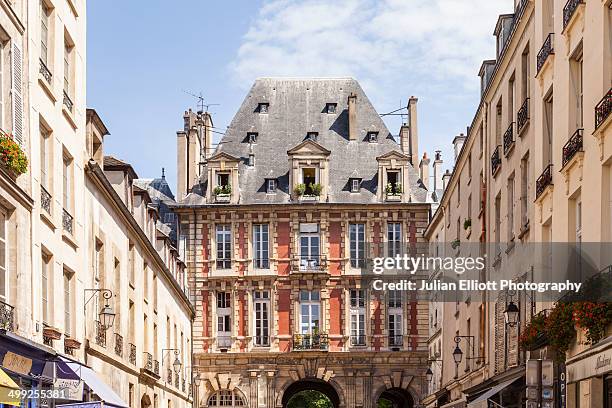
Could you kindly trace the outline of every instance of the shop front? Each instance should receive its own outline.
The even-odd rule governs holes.
[[[607,338],[586,350],[572,357],[566,362],[567,372],[567,408],[612,408],[612,336]]]

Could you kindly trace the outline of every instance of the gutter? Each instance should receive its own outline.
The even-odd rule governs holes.
[[[143,245],[153,257],[165,276],[188,308],[191,313],[191,320],[195,315],[195,309],[189,299],[183,291],[178,283],[148,238],[127,207],[116,192],[106,177],[103,171],[95,161],[89,159],[86,169],[86,174],[91,175],[93,180],[109,197],[112,203],[128,223],[131,228]]]

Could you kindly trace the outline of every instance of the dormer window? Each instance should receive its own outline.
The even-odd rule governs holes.
[[[359,192],[360,189],[361,179],[357,178],[352,178],[349,180],[350,184],[350,191],[353,192]]]
[[[318,132],[308,132],[306,138],[306,140],[310,140],[311,141],[316,142],[318,138]]]
[[[261,114],[267,114],[269,110],[269,103],[265,102],[263,102],[258,104],[258,112]]]
[[[367,140],[371,143],[376,143],[378,140],[378,132],[374,131],[372,131],[367,133]]]
[[[229,185],[229,173],[217,173],[217,186],[222,187],[230,186]]]
[[[326,106],[326,110],[325,110],[327,114],[335,114],[337,110],[337,103],[327,103]]]
[[[266,179],[266,193],[269,194],[274,194],[276,191],[277,186],[277,182],[276,179]]]
[[[393,196],[402,194],[402,187],[400,181],[400,171],[390,170],[387,173],[387,183],[385,187],[386,193],[389,196]]]
[[[256,143],[257,141],[258,133],[256,132],[249,132],[248,131],[247,136],[248,143]]]

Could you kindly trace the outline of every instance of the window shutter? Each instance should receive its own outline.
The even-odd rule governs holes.
[[[14,42],[12,43],[11,58],[12,69],[11,94],[12,106],[13,128],[13,136],[16,142],[21,146],[23,146],[23,110],[22,87],[22,77],[23,57],[21,48],[18,43]]]

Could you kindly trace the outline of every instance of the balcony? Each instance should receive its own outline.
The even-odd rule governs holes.
[[[403,336],[401,335],[389,335],[389,347],[401,347],[403,344]]]
[[[529,98],[527,98],[523,103],[521,107],[517,113],[517,134],[520,135],[522,131],[528,122],[529,120]]]
[[[96,330],[95,343],[100,346],[102,347],[106,347],[106,329],[102,324],[100,321],[96,321],[95,324]]]
[[[504,155],[507,157],[514,147],[515,146],[514,129],[514,122],[512,122],[506,131],[503,136],[503,147]]]
[[[611,110],[612,112],[612,87],[595,107],[595,129],[598,129],[606,120],[610,115]]]
[[[320,257],[312,256],[301,256],[299,263],[299,272],[319,272],[323,270],[323,269]]]
[[[554,33],[547,34],[547,36],[537,56],[537,66],[536,75],[538,74],[551,54],[554,54]]]
[[[0,329],[7,331],[14,331],[14,307],[4,302],[0,301]]]
[[[183,377],[181,385],[182,392],[186,392],[186,381]]]
[[[67,110],[71,113],[73,113],[74,106],[73,102],[64,89],[63,96],[63,103],[65,107],[66,105]]]
[[[577,129],[567,142],[563,147],[562,154],[562,167],[565,167],[566,164],[570,162],[573,157],[579,152],[582,151],[583,145],[583,129]]]
[[[545,191],[548,186],[552,186],[552,164],[549,164],[538,178],[536,181],[536,198],[537,200],[544,191]]]
[[[500,147],[502,146],[498,145],[493,152],[492,156],[491,157],[491,166],[492,176],[496,176],[501,167]]]
[[[116,333],[115,334],[115,343],[114,350],[116,355],[120,357],[124,356],[123,355],[123,338],[120,334]]]
[[[231,348],[232,343],[232,339],[231,336],[227,335],[219,335],[218,334],[216,344],[217,342],[217,347],[221,349],[226,349]]]
[[[583,3],[583,1],[579,0],[568,0],[563,10],[563,31],[567,27],[573,16],[578,8],[579,5]]]
[[[328,334],[293,334],[293,350],[299,351],[304,350],[320,350],[327,351],[329,344]]]
[[[159,376],[160,374],[160,362],[158,360],[154,360],[153,363],[153,371],[155,375]]]
[[[177,389],[179,388],[179,380],[180,382],[179,374],[177,373],[175,373],[174,380],[174,384]]]
[[[152,354],[148,352],[144,352],[143,355],[143,360],[144,362],[143,369],[150,372],[153,372],[153,359]]]
[[[167,369],[166,378],[166,382],[170,384],[172,384],[172,371],[171,369]]]
[[[134,365],[136,364],[136,351],[137,353],[136,345],[131,343],[129,345],[129,362]]]
[[[65,231],[73,235],[73,231],[74,221],[73,216],[65,209],[63,209],[62,223],[64,231]]]
[[[40,63],[39,72],[43,77],[48,84],[51,85],[52,81],[52,74],[51,72],[41,58],[39,61]]]
[[[354,346],[365,346],[366,344],[366,336],[364,335],[351,335],[351,345]]]
[[[51,204],[52,198],[50,193],[41,185],[41,207],[47,214],[51,214]]]

